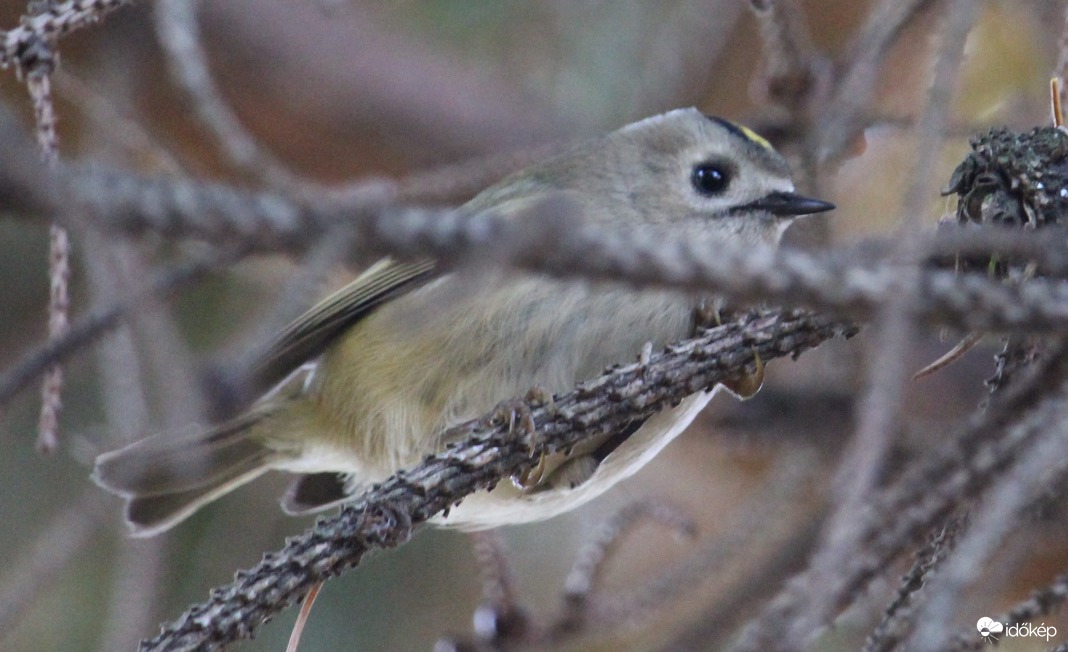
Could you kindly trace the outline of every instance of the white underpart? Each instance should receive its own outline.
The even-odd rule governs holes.
[[[529,494],[521,492],[509,482],[503,481],[491,492],[483,491],[470,495],[457,507],[450,510],[448,517],[437,516],[431,521],[437,524],[467,530],[487,529],[502,525],[544,520],[569,511],[598,497],[619,482],[633,475],[661,451],[664,447],[685,430],[722,386],[718,386],[711,391],[695,394],[683,400],[678,406],[656,414],[601,462],[592,476],[577,487],[570,489],[558,489]]]

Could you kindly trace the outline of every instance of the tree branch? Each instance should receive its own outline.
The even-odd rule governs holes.
[[[538,430],[533,450],[507,432],[507,423],[486,427],[487,420],[476,420],[452,429],[442,437],[463,442],[382,483],[346,507],[336,517],[321,519],[312,530],[289,540],[283,550],[269,554],[253,569],[240,572],[232,584],[213,590],[209,600],[195,606],[165,627],[158,637],[143,642],[141,650],[213,649],[230,641],[251,636],[258,624],[301,598],[316,583],[356,566],[368,550],[397,546],[407,540],[413,527],[450,508],[470,493],[491,487],[525,468],[538,454],[563,450],[587,438],[614,431],[635,420],[641,420],[691,394],[741,374],[754,363],[754,352],[764,360],[797,355],[832,337],[853,334],[852,325],[798,312],[766,311],[748,314],[653,356],[646,364],[634,363],[611,372],[555,399],[552,406],[531,407]]]
[[[6,68],[11,65],[23,66],[27,63],[23,58],[35,41],[62,37],[80,28],[94,24],[112,11],[124,5],[129,4],[130,0],[68,0],[60,3],[49,3],[37,15],[23,16],[20,26],[5,32],[0,32],[0,68]]]
[[[72,200],[86,208],[95,226],[132,235],[154,232],[165,236],[242,244],[250,250],[302,253],[338,228],[354,231],[353,259],[364,261],[382,256],[433,257],[447,266],[489,260],[555,276],[576,276],[690,290],[718,292],[743,301],[769,301],[833,310],[859,319],[872,315],[906,280],[900,266],[872,257],[870,250],[835,256],[756,248],[734,249],[712,242],[685,241],[643,232],[611,232],[584,223],[574,206],[564,198],[551,198],[530,208],[529,214],[519,217],[400,207],[390,203],[390,189],[369,187],[363,194],[340,201],[298,202],[277,193],[243,191],[226,185],[171,178],[145,178],[124,173],[73,169],[67,181]],[[902,289],[917,294],[913,315],[922,321],[974,331],[1045,332],[1068,329],[1068,288],[1060,280],[1039,278],[1014,286],[982,275],[933,270],[921,273],[918,287]],[[1049,258],[1063,261],[1062,243],[1047,235],[1045,245],[1021,233],[1020,238],[1047,252]]]
[[[881,573],[916,540],[942,524],[952,512],[995,486],[1024,482],[1023,478],[1007,473],[1064,411],[1063,398],[1068,389],[1068,349],[1063,342],[1048,352],[1042,364],[990,402],[990,406],[948,442],[926,456],[868,503],[860,526],[862,546],[855,557],[842,562],[833,577],[825,577],[826,584],[815,585],[811,567],[791,578],[781,593],[751,620],[731,650],[765,650],[782,641],[780,628],[788,626],[800,631],[802,611],[813,592],[817,592],[837,610],[847,607]],[[811,635],[827,621],[804,618],[804,624]]]
[[[162,271],[124,299],[94,310],[77,320],[63,336],[50,340],[25,354],[0,375],[0,406],[5,405],[22,389],[53,365],[67,359],[119,324],[126,313],[139,307],[145,300],[161,296],[201,278],[206,274],[230,263],[238,257],[239,253],[229,252],[191,261],[184,265]]]

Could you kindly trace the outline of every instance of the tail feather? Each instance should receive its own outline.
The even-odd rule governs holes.
[[[266,414],[249,413],[206,433],[179,437],[155,436],[97,458],[92,477],[103,488],[127,498],[126,518],[135,536],[148,536],[163,531],[192,514],[196,509],[264,473],[278,454],[250,435]]]
[[[330,472],[301,474],[291,484],[281,501],[282,509],[289,515],[301,515],[319,512],[340,505],[363,491],[363,486],[355,484],[351,476],[346,474]]]
[[[93,478],[99,485],[112,492],[124,495],[159,495],[191,490],[216,483],[218,479],[241,473],[250,462],[257,461],[270,451],[248,436],[249,430],[263,417],[258,415],[246,415],[208,432],[182,436],[157,435],[131,444],[121,449],[100,455],[95,462]]]
[[[164,532],[190,516],[202,507],[223,495],[252,480],[267,471],[267,467],[263,466],[251,470],[244,474],[233,477],[230,481],[223,484],[208,486],[188,491],[166,494],[143,496],[132,495],[127,498],[124,514],[125,521],[130,529],[130,534],[135,537],[149,537]]]

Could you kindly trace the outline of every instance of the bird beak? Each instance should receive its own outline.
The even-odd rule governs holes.
[[[835,209],[835,204],[807,197],[791,192],[773,192],[764,197],[743,207],[746,210],[763,210],[777,216],[788,217],[818,213]]]

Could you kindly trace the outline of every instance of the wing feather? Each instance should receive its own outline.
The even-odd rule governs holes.
[[[369,314],[379,305],[416,288],[435,275],[433,261],[401,263],[387,259],[375,264],[356,279],[319,303],[291,323],[268,344],[252,366],[250,376],[258,392],[264,392],[278,384],[302,365],[320,355],[343,332]]]

